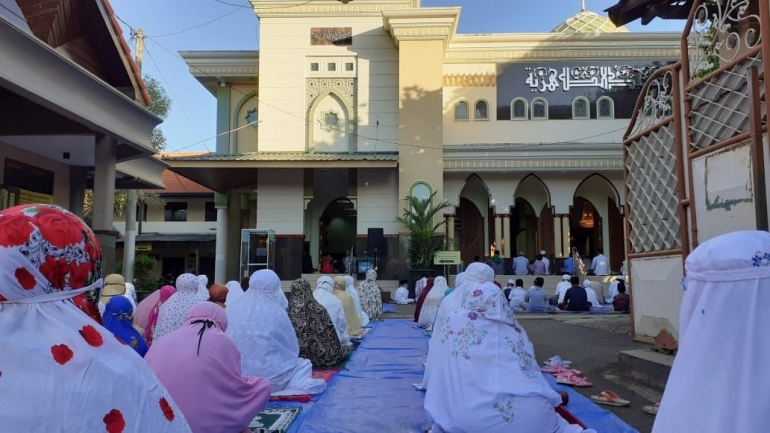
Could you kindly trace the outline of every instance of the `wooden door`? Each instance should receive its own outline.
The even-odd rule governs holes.
[[[611,198],[608,198],[608,220],[609,250],[608,254],[611,271],[619,271],[625,258],[625,250],[624,246],[625,240],[623,218],[617,205]]]
[[[461,221],[460,248],[462,259],[466,266],[473,262],[474,256],[478,255],[483,258],[484,250],[484,221],[482,215],[476,207],[471,201],[464,198],[460,198],[459,216]]]

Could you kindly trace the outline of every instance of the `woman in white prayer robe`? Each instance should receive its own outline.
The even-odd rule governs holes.
[[[314,298],[326,309],[334,324],[339,338],[343,345],[352,345],[347,329],[347,324],[343,306],[340,300],[333,295],[334,284],[332,278],[327,276],[322,276],[317,281],[317,285],[316,289],[313,293]]]
[[[740,231],[718,236],[702,243],[687,256],[685,267],[686,275],[681,284],[684,290],[679,319],[679,346],[653,428],[653,433],[688,432],[708,433],[739,432],[769,432],[767,410],[770,406],[770,388],[763,374],[770,356],[769,336],[770,316],[766,311],[770,303],[770,234],[763,231]]]
[[[327,388],[324,379],[312,379],[312,365],[310,361],[299,357],[299,346],[296,334],[286,310],[288,302],[281,289],[280,278],[271,270],[263,269],[252,274],[249,283],[249,288],[237,303],[227,307],[229,325],[226,331],[241,352],[242,372],[243,376],[257,376],[267,378],[271,385],[271,395],[278,396],[316,394],[321,393]]]
[[[349,275],[345,276],[346,286],[346,292],[353,298],[356,310],[358,314],[361,321],[361,326],[366,327],[369,323],[369,318],[367,314],[363,311],[360,298],[358,291],[355,286],[355,279]]]
[[[433,423],[431,433],[469,433],[473,432],[500,433],[522,432],[531,433],[561,433],[594,432],[575,425],[571,425],[554,411],[562,402],[562,397],[552,389],[543,376],[536,360],[533,346],[524,330],[517,321],[502,291],[493,283],[472,284],[466,279],[463,289],[457,289],[460,303],[460,309],[448,313],[442,323],[436,323],[430,345],[427,364],[431,372],[428,378],[425,409]]]
[[[421,309],[417,324],[422,328],[428,331],[432,331],[439,307],[448,288],[447,280],[444,277],[440,276],[435,278],[433,287],[425,299]]]
[[[209,296],[208,285],[208,277],[205,275],[198,275],[197,277],[199,285],[198,288],[198,294],[200,298],[204,300],[208,300]]]

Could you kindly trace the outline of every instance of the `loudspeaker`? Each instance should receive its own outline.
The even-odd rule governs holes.
[[[384,251],[384,230],[381,228],[368,228],[368,236],[367,249],[369,253],[380,253]]]

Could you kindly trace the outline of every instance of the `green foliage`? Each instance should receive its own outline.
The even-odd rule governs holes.
[[[707,37],[708,43],[707,45],[700,47],[706,56],[706,64],[695,72],[696,78],[702,78],[718,69],[720,65],[720,60],[717,54],[717,45],[719,41],[719,38],[717,30],[712,23]]]
[[[412,258],[413,269],[424,269],[432,266],[433,258],[438,251],[442,251],[448,244],[444,238],[436,233],[446,222],[442,219],[439,223],[434,223],[435,217],[443,210],[451,206],[449,202],[443,201],[435,205],[432,203],[437,192],[433,192],[429,198],[421,199],[411,196],[406,197],[406,206],[403,210],[403,215],[396,218],[396,222],[404,226],[409,232],[411,239],[411,247],[409,251]]]
[[[139,190],[137,196],[137,201],[139,204],[143,204],[152,209],[163,209],[165,206],[165,202],[158,194]],[[115,190],[114,211],[116,216],[121,216],[125,213],[128,194],[128,190]],[[84,217],[91,217],[93,210],[93,190],[85,190],[84,207]]]
[[[148,292],[154,291],[157,287],[157,280],[152,275],[152,271],[154,270],[158,263],[155,259],[147,255],[141,254],[135,257],[134,266],[134,270],[135,286],[137,291]]]
[[[162,119],[166,119],[171,110],[172,100],[162,86],[159,81],[148,75],[143,78],[149,95],[152,101],[152,105],[147,109],[151,112]],[[159,152],[166,149],[167,141],[163,132],[160,127],[156,127],[152,132],[151,141],[152,146]]]

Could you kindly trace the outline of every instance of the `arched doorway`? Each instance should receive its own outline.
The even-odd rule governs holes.
[[[460,194],[456,225],[456,237],[463,262],[466,266],[474,261],[476,256],[483,260],[484,255],[489,254],[488,231],[489,219],[489,193],[485,183],[477,175],[472,175],[467,180]]]
[[[351,248],[355,246],[356,239],[357,219],[357,212],[353,203],[345,197],[334,200],[326,206],[319,220],[319,258],[327,254],[331,255],[337,264],[334,269],[338,272],[344,272],[342,261],[345,255]]]
[[[590,258],[596,255],[599,249],[604,250],[604,255],[609,258],[611,271],[619,272],[624,256],[624,242],[623,219],[618,206],[619,198],[616,189],[606,178],[595,173],[583,180],[576,190],[573,199],[573,205],[570,212],[570,245],[576,247],[583,258]]]
[[[533,174],[529,174],[519,183],[514,194],[514,206],[511,219],[511,231],[514,241],[510,252],[514,256],[523,251],[528,258],[534,258],[541,250],[545,250],[549,254],[553,254],[553,215],[550,203],[550,192],[541,179]]]

